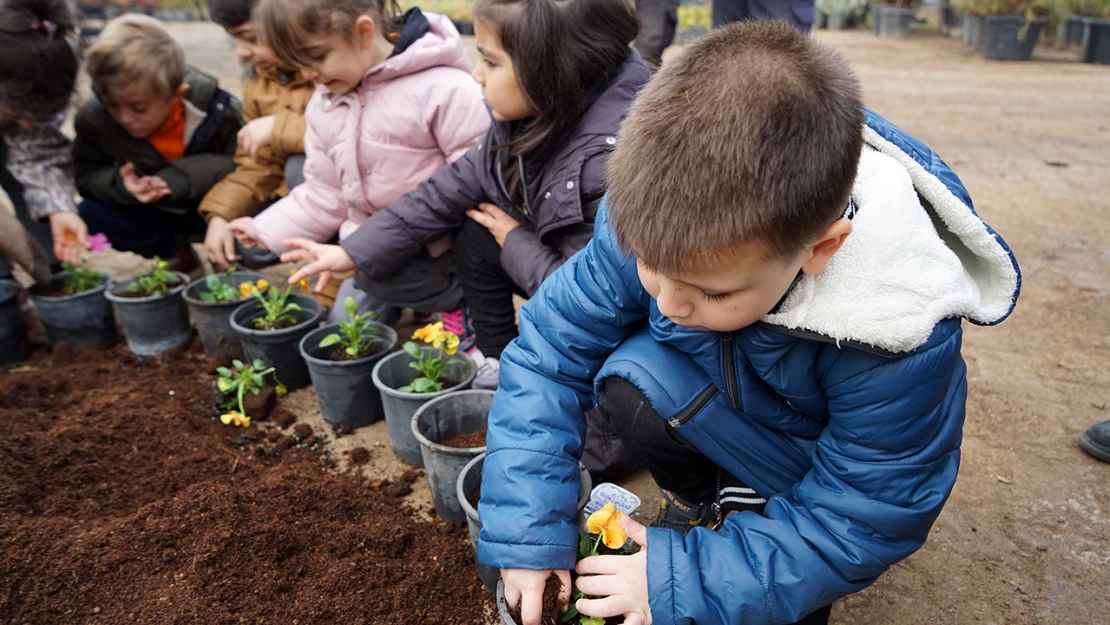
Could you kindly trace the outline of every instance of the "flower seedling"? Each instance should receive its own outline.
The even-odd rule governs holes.
[[[589,516],[586,523],[587,531],[579,533],[578,560],[599,555],[599,549],[602,545],[611,550],[619,550],[626,544],[628,537],[619,523],[623,513],[616,510],[615,504],[610,502]],[[575,622],[579,625],[606,625],[606,620],[601,617],[588,617],[581,615],[575,607],[576,602],[581,598],[594,599],[598,598],[586,595],[579,590],[576,585],[572,585],[572,596],[569,609],[561,617],[561,623]],[[578,616],[578,621],[572,621]]]
[[[347,297],[344,302],[344,308],[350,320],[339,322],[339,332],[330,334],[324,337],[319,344],[320,349],[336,345],[341,345],[348,356],[354,358],[361,356],[369,350],[372,346],[381,342],[379,329],[370,321],[370,317],[377,316],[376,312],[371,311],[363,315],[359,315],[357,304],[352,297]]]
[[[251,421],[243,406],[243,399],[246,392],[257,396],[264,387],[264,377],[274,371],[273,366],[267,369],[262,361],[257,359],[248,365],[239,360],[233,360],[231,368],[225,367],[218,367],[217,389],[226,396],[234,395],[236,397],[222,406],[231,411],[220,416],[224,424],[236,426],[248,427]]]
[[[458,336],[444,330],[442,322],[438,322],[419,329],[412,335],[413,339],[420,340],[431,345],[433,349],[426,352],[415,342],[407,341],[402,348],[415,360],[408,365],[422,374],[410,384],[397,389],[401,392],[414,393],[428,393],[443,390],[443,379],[448,372],[450,365],[461,361],[457,359],[445,360],[444,355],[455,355],[460,341]]]
[[[168,270],[168,263],[156,256],[150,273],[138,273],[136,280],[128,286],[127,291],[134,293],[145,293],[149,295],[166,295],[169,291],[171,285],[179,284],[182,280],[179,276]]]
[[[82,292],[96,288],[102,284],[102,276],[97,272],[87,267],[87,262],[83,260],[79,268],[72,263],[68,261],[63,262],[63,267],[67,273],[62,289],[65,295],[70,295]]]
[[[233,284],[231,278],[234,268],[229,268],[222,278],[217,274],[211,274],[206,277],[205,284],[207,291],[200,294],[200,299],[205,302],[213,303],[237,301],[250,296],[252,289],[264,290],[268,287],[268,283],[265,279],[261,279],[254,284],[247,282],[241,283],[237,289]]]
[[[296,318],[292,313],[303,310],[301,306],[294,302],[288,302],[292,287],[287,287],[283,292],[275,288],[264,291],[257,288],[250,288],[250,294],[258,300],[264,311],[264,315],[253,320],[257,328],[265,330],[275,330],[285,326],[285,324],[296,323]]]

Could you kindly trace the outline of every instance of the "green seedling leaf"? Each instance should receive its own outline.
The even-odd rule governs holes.
[[[419,346],[413,342],[406,342],[403,346],[404,351],[412,357],[419,360],[422,357],[423,353]]]
[[[321,348],[333,346],[341,342],[341,338],[339,334],[329,334],[322,339],[319,344]]]

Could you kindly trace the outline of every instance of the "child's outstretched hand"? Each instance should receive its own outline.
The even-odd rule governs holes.
[[[304,260],[311,261],[290,277],[289,284],[294,284],[311,276],[320,274],[315,289],[316,294],[322,292],[333,277],[343,277],[339,274],[349,274],[355,271],[356,267],[355,263],[343,248],[337,245],[321,244],[311,240],[302,238],[283,240],[283,245],[293,249],[281,255],[281,262],[291,262]]]
[[[624,615],[624,625],[651,625],[652,621],[648,596],[647,565],[647,529],[626,515],[621,515],[621,525],[626,534],[641,547],[640,552],[630,555],[604,555],[585,558],[578,562],[576,569],[579,575],[577,582],[578,589],[588,595],[602,597],[599,599],[579,599],[575,606],[581,614],[606,618]]]
[[[170,194],[171,190],[164,180],[156,176],[146,176],[140,177],[136,174],[134,164],[128,161],[120,169],[120,173],[125,189],[141,203],[148,204],[155,202]]]
[[[541,625],[543,594],[547,580],[553,571],[541,571],[522,569],[502,569],[501,574],[504,585],[505,599],[509,609],[514,608],[520,601],[522,625]],[[570,574],[568,570],[554,571],[562,583],[559,596],[560,606],[564,608],[569,604],[571,593]]]
[[[247,247],[254,247],[266,249],[266,246],[259,240],[255,226],[253,222],[253,218],[248,216],[235,219],[228,223],[227,227],[238,241],[243,245]]]
[[[239,147],[248,153],[253,160],[258,161],[260,150],[271,144],[272,131],[275,123],[275,116],[270,115],[257,118],[248,123],[239,130],[237,137]]]
[[[226,268],[233,262],[240,259],[235,250],[235,237],[231,230],[227,221],[221,217],[214,216],[209,220],[204,242],[209,262],[221,268]]]

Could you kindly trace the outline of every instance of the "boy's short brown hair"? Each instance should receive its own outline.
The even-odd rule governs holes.
[[[638,96],[620,130],[617,147],[608,164],[610,220],[620,242],[649,267],[668,274],[701,267],[743,242],[762,241],[765,258],[788,258],[801,251],[845,211],[862,147],[863,110],[858,82],[841,56],[779,21],[740,22],[712,31],[668,61]]]
[[[109,88],[145,82],[155,96],[170,97],[184,81],[185,61],[183,48],[169,33],[161,22],[151,17],[140,14],[127,14],[109,21],[99,35],[95,44],[86,51],[87,66],[94,91],[104,96]]]

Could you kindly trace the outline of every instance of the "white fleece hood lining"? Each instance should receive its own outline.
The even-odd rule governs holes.
[[[1018,286],[1018,273],[1008,252],[982,221],[944,183],[898,147],[865,126],[865,143],[852,195],[859,209],[853,221],[853,231],[822,273],[802,276],[777,312],[763,317],[765,322],[790,329],[812,331],[835,340],[855,341],[896,353],[910,352],[925,343],[941,320],[961,316],[983,324],[999,322],[1010,312]]]

